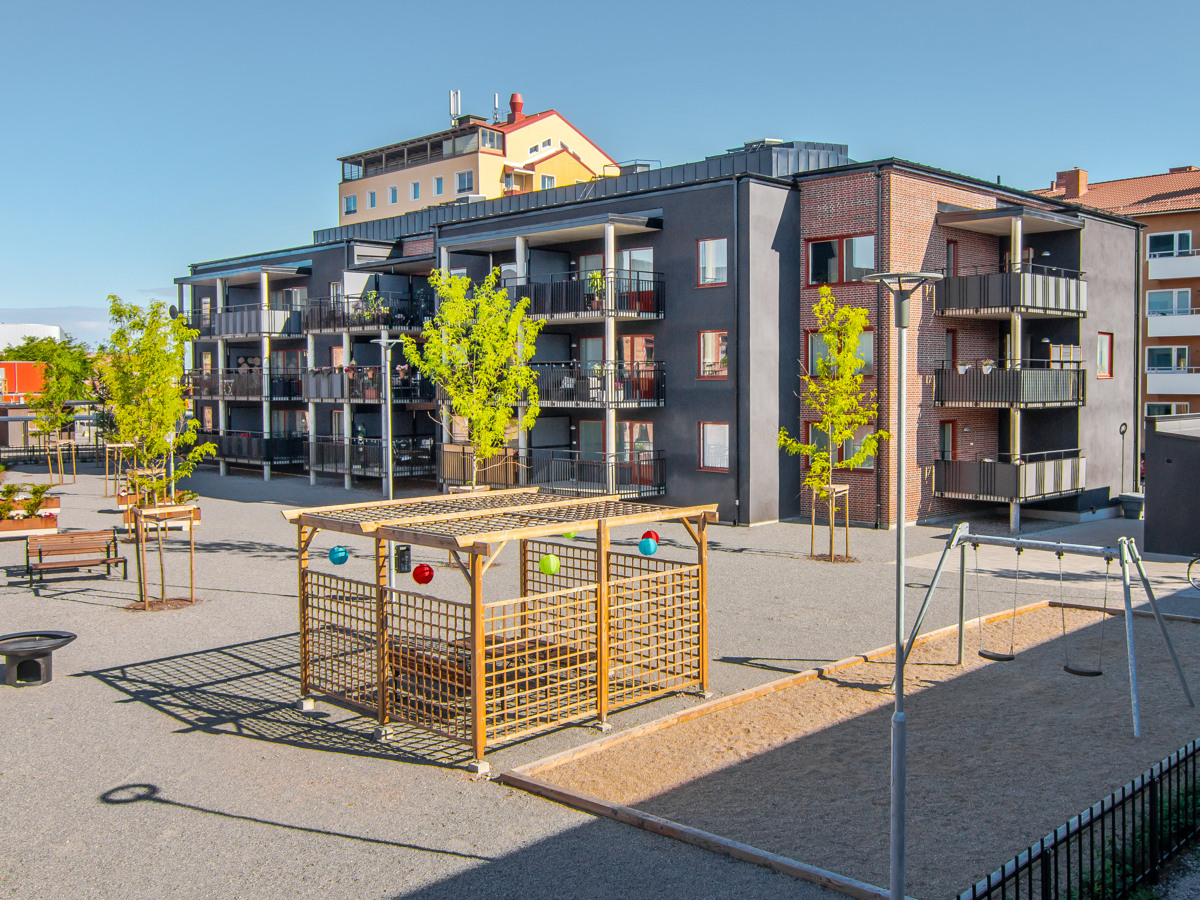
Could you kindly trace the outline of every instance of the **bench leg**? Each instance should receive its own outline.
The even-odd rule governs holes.
[[[123,580],[128,580],[127,563],[127,559],[122,559],[121,561],[123,573]]]

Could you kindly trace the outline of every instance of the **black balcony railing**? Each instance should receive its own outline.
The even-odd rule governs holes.
[[[587,407],[651,407],[665,405],[665,368],[662,362],[618,362],[613,364],[565,362],[561,363],[538,363],[530,365],[537,375],[539,403],[546,406]]]
[[[358,477],[386,477],[386,459],[383,439],[352,438],[348,440],[337,436],[320,436],[308,441],[311,471],[333,474],[350,474]],[[396,477],[432,477],[435,473],[434,440],[433,436],[406,436],[395,438],[392,443],[393,455],[393,472]]]
[[[934,402],[939,406],[1006,408],[1042,408],[1080,406],[1085,403],[1086,372],[1075,363],[1050,363],[1044,360],[1022,361],[1022,368],[1003,368],[999,366],[973,366],[962,371],[955,367],[944,367],[937,370],[934,377]]]
[[[981,313],[1012,312],[1048,315],[1087,316],[1087,283],[1079,279],[1080,272],[1027,265],[1023,271],[980,272],[947,277],[935,285],[935,312],[945,315],[968,315]]]
[[[1075,493],[1084,490],[1086,482],[1086,460],[1078,449],[1028,454],[1020,463],[1009,462],[1007,455],[995,460],[936,460],[934,466],[934,491],[938,496],[997,502],[1023,502]]]
[[[503,285],[514,300],[527,297],[530,301],[528,313],[531,317],[557,319],[594,319],[610,317],[655,319],[663,317],[665,284],[661,274],[648,272],[607,271],[603,272],[504,279]]]
[[[304,434],[278,435],[239,431],[227,431],[223,434],[211,431],[199,431],[194,444],[213,443],[216,447],[216,460],[252,464],[270,463],[280,465],[297,465],[308,462]]]
[[[625,451],[612,456],[562,449],[507,449],[487,463],[477,477],[476,483],[495,488],[536,485],[564,495],[581,496],[614,493],[625,499],[659,496],[665,491],[665,469],[662,454],[658,451]],[[437,448],[437,471],[440,484],[453,486],[472,485],[474,453],[469,445],[439,444]]]
[[[259,400],[263,399],[278,400],[298,400],[302,398],[302,381],[299,373],[272,373],[268,375],[260,369],[250,370],[225,369],[207,371],[193,370],[186,375],[194,398]]]
[[[304,375],[302,392],[305,399],[315,401],[378,403],[384,400],[385,387],[380,367],[361,366],[311,370]],[[436,402],[437,394],[433,383],[415,373],[404,375],[392,375],[392,403],[397,404],[432,404]]]
[[[277,303],[265,311],[259,305],[228,307],[220,311],[197,312],[187,318],[189,326],[200,332],[199,336],[204,338],[272,335],[279,336],[298,336],[304,334],[301,309],[298,304]]]
[[[409,296],[383,293],[353,297],[308,299],[304,308],[303,323],[305,330],[309,332],[405,330],[418,332],[435,312],[434,295],[431,289],[418,289]]]

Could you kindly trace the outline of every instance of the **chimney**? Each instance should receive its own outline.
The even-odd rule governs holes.
[[[1169,170],[1169,174],[1177,174],[1198,171],[1195,166],[1188,165],[1186,166],[1171,167]]]
[[[510,111],[507,120],[507,124],[512,124],[522,121],[525,117],[523,110],[524,102],[521,93],[513,93],[510,98]]]
[[[1087,192],[1087,171],[1076,167],[1070,170],[1058,172],[1056,176],[1056,184],[1064,190],[1063,199],[1078,199]]]

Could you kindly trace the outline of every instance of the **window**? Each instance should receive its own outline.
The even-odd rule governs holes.
[[[1113,374],[1112,354],[1113,350],[1113,334],[1100,332],[1097,339],[1097,378],[1111,378]]]
[[[512,172],[506,172],[503,177],[503,183],[505,190],[512,190],[514,182]]]
[[[1175,256],[1189,254],[1191,250],[1191,231],[1179,231],[1153,234],[1147,235],[1147,253],[1150,258]]]
[[[472,169],[467,171],[459,172],[455,173],[456,193],[469,193],[473,191],[474,187],[474,173]]]
[[[528,149],[528,155],[535,155],[538,151],[538,144],[533,144]]]
[[[349,215],[357,213],[357,195],[353,194],[344,196],[344,200],[343,215]]]
[[[345,436],[345,421],[342,409],[335,409],[331,411],[331,436],[337,438]]]
[[[699,335],[699,378],[706,379],[726,379],[728,374],[727,356],[728,352],[727,341],[727,331],[701,331]]]
[[[433,179],[434,190],[433,192],[435,196],[441,196],[444,192],[443,181],[443,177],[438,176]]]
[[[1189,403],[1184,402],[1180,403],[1147,403],[1145,407],[1147,417],[1170,415],[1177,415],[1189,413],[1190,407]]]
[[[617,347],[619,360],[628,363],[642,363],[654,361],[654,349],[655,339],[653,335],[621,335]]]
[[[376,191],[367,191],[367,202],[368,208],[375,208],[376,204]]]
[[[727,239],[722,237],[717,239],[703,239],[698,241],[698,263],[697,286],[715,286],[727,284]]]
[[[410,200],[418,200],[420,197],[420,181],[415,181],[410,183]]]
[[[467,267],[455,267],[449,269],[449,274],[453,277],[466,277],[468,273]]]
[[[339,301],[343,299],[344,293],[344,286],[341,281],[329,282],[329,295],[332,300]]]
[[[945,273],[947,277],[953,277],[958,275],[958,241],[949,239],[946,243],[946,260]]]
[[[616,423],[616,447],[618,455],[653,451],[653,424],[649,422],[621,421]]]
[[[872,426],[860,426],[856,431],[854,436],[844,442],[841,449],[841,461],[850,460],[858,453],[863,439],[872,432]],[[875,469],[875,454],[869,454],[854,468],[861,469]]]
[[[578,259],[578,272],[582,276],[591,271],[598,271],[603,269],[603,254],[583,254]]]
[[[1191,314],[1190,289],[1180,289],[1178,290],[1153,290],[1147,292],[1147,316],[1186,315]]]
[[[866,329],[859,335],[858,357],[864,360],[864,364],[857,373],[868,377],[874,375],[874,336],[873,329]],[[810,331],[808,335],[808,374],[814,377],[818,376],[818,360],[828,356],[828,346],[820,332]]]
[[[729,467],[729,423],[714,423],[700,422],[700,468],[705,469],[727,471]]]
[[[943,421],[939,423],[939,437],[938,458],[944,461],[953,460],[955,457],[955,422],[951,421]]]
[[[950,368],[954,366],[956,358],[956,350],[957,332],[953,329],[948,329],[945,335],[945,339],[943,363],[945,368]]]
[[[335,368],[341,368],[344,363],[344,348],[339,345],[335,345],[330,348],[330,365]]]
[[[500,133],[495,131],[487,130],[481,130],[481,146],[490,149],[500,150],[502,146]]]
[[[1161,346],[1159,347],[1148,347],[1146,353],[1146,363],[1148,372],[1188,370],[1188,346]]]
[[[546,149],[551,148],[553,143],[551,138],[546,138],[541,143],[541,149]]]
[[[210,406],[205,406],[202,410],[202,418],[204,430],[209,431],[213,431],[213,408]]]
[[[201,370],[203,374],[209,374],[212,370],[212,352],[206,351],[201,353]]]
[[[552,175],[541,175],[540,179],[541,189],[544,190],[555,187],[556,178]]]
[[[874,256],[875,240],[874,235],[817,240],[809,242],[809,284],[828,284],[861,281],[863,276],[875,270]]]
[[[618,251],[618,270],[625,272],[638,272],[651,273],[654,269],[654,256],[652,248],[639,248]]]
[[[395,186],[388,186],[388,205],[395,205],[398,201],[398,188]]]

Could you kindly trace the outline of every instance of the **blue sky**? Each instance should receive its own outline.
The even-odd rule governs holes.
[[[464,112],[490,113],[493,93],[523,92],[528,112],[555,107],[617,159],[695,160],[761,136],[847,143],[855,160],[897,156],[1021,187],[1046,187],[1057,169],[1082,166],[1094,181],[1164,171],[1171,165],[1200,164],[1200,123],[1190,111],[1198,72],[1193,9],[1176,2],[1148,6],[1102,3],[754,3],[418,3],[373,4],[276,3],[9,3],[0,14],[0,273],[0,321],[50,321],[93,343],[106,335],[106,295],[174,300],[173,280],[192,262],[306,243],[313,229],[336,224],[337,156],[440,129],[447,123],[447,91],[461,89]]]

